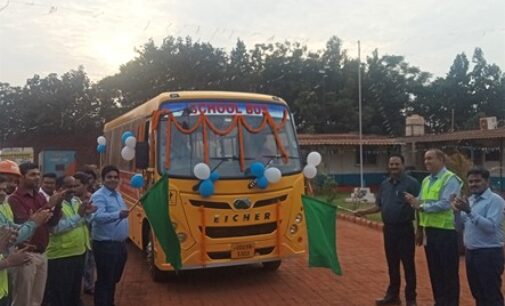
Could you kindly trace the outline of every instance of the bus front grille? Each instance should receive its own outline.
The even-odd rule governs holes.
[[[198,200],[189,200],[192,205],[196,207],[200,207],[203,206],[204,208],[221,209],[230,209],[230,205],[228,203],[224,202],[203,201]]]
[[[231,257],[231,252],[229,251],[224,251],[220,252],[208,252],[207,254],[210,258],[214,260],[221,259],[230,259]],[[274,248],[275,247],[266,247],[264,248],[259,248],[255,249],[255,253],[259,255],[267,255],[273,252]]]
[[[214,238],[227,238],[248,236],[268,234],[273,233],[277,228],[277,222],[271,222],[269,223],[252,225],[242,226],[229,226],[223,227],[211,226],[205,228],[205,233],[207,237]],[[202,231],[202,227],[200,225],[199,229]]]
[[[214,201],[206,201],[190,199],[189,201],[193,207],[202,207],[210,209],[232,209],[233,203],[222,202]],[[262,199],[255,202],[253,206],[255,208],[263,207],[276,204],[282,202],[286,201],[287,195],[286,194],[272,198]]]
[[[287,199],[287,195],[284,195],[273,198],[260,200],[258,201],[254,204],[254,208],[257,208],[275,204],[285,201]]]

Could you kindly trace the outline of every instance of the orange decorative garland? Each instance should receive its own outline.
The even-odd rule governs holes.
[[[288,115],[287,111],[284,111],[283,117],[278,125],[268,112],[263,112],[263,119],[258,127],[253,127],[247,123],[246,118],[242,115],[237,114],[233,116],[233,120],[226,129],[220,130],[206,117],[204,113],[200,113],[199,117],[192,128],[184,128],[177,120],[171,111],[165,110],[153,111],[152,119],[151,158],[154,159],[154,151],[155,133],[158,129],[160,120],[162,116],[168,114],[168,120],[166,126],[166,133],[167,137],[165,147],[165,158],[164,165],[168,170],[170,166],[171,128],[172,121],[175,126],[181,133],[188,134],[193,134],[202,124],[202,134],[204,149],[204,162],[209,164],[208,132],[207,127],[214,133],[220,136],[224,136],[230,134],[236,126],[238,129],[239,153],[241,171],[245,170],[244,146],[243,127],[250,133],[255,134],[260,133],[268,124],[274,136],[276,145],[282,156],[284,163],[288,163],[288,154],[282,144],[279,132],[285,125],[287,121]]]

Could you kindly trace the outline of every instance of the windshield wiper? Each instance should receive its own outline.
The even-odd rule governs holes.
[[[239,158],[235,156],[231,156],[229,157],[211,157],[208,159],[213,160],[219,160],[219,162],[212,170],[211,168],[211,173],[216,170],[226,161],[240,160],[239,159]]]
[[[268,162],[265,163],[265,168],[269,166],[272,162],[272,161],[283,157],[279,154],[275,154],[277,155],[261,155],[261,157],[269,158]],[[286,158],[291,159],[299,159],[299,157],[289,156]]]
[[[211,157],[208,159],[213,160],[219,160],[219,163],[211,169],[211,173],[218,169],[221,165],[222,164],[226,161],[239,160],[239,158],[235,156],[231,156],[229,157]],[[198,189],[203,180],[200,180],[199,182],[192,187],[193,191],[199,190]]]

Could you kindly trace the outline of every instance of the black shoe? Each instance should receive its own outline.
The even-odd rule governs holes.
[[[407,300],[406,302],[406,306],[416,306],[417,304],[415,300]]]
[[[389,296],[385,296],[384,298],[376,300],[376,305],[401,305],[401,300],[397,297]]]

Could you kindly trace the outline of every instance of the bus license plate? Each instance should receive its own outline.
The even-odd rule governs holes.
[[[255,250],[254,245],[253,243],[239,243],[237,244],[232,244],[231,253],[231,258],[234,259],[246,258],[253,257],[254,255]]]

